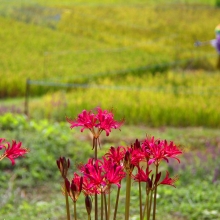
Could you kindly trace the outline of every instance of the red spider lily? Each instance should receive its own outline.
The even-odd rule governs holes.
[[[100,192],[101,191],[97,188],[99,187],[93,186],[95,187],[91,187],[90,180],[87,176],[83,176],[83,185],[82,189],[83,193],[87,196],[87,195],[91,196],[92,195],[99,194]]]
[[[80,172],[84,174],[89,172],[90,167],[93,167],[95,163],[98,165],[96,166],[100,166],[102,165],[102,161],[100,160],[96,160],[96,161],[92,158],[89,158],[87,163],[83,165],[84,164],[80,164],[78,167],[80,171]]]
[[[77,201],[82,190],[83,178],[84,177],[80,177],[78,174],[74,173],[74,178],[72,180],[71,185],[68,179],[66,177],[65,180],[65,184],[67,191],[68,194],[75,203]]]
[[[70,166],[70,162],[69,158],[67,161],[65,157],[60,157],[58,161],[57,159],[57,164],[58,168],[60,171],[63,178],[65,179],[67,175],[68,170]]]
[[[140,162],[145,160],[146,159],[145,157],[145,153],[141,147],[141,145],[139,141],[138,140],[137,138],[133,145],[132,144],[130,149],[131,155],[131,163],[136,166],[140,166],[139,165]]]
[[[103,163],[100,159],[95,161],[90,159],[86,165],[80,167],[80,171],[83,173],[85,181],[83,183],[83,189],[85,194],[90,195],[96,194],[102,192],[107,192],[107,190],[111,184],[114,184],[120,187],[120,182],[125,176],[125,174],[123,166],[116,164],[112,159],[108,159],[104,157],[103,158]]]
[[[142,147],[145,151],[145,155],[147,155],[149,156],[149,160],[148,164],[150,165],[150,164],[154,163],[158,165],[162,159],[168,162],[169,162],[169,159],[167,158],[173,158],[180,162],[180,161],[176,156],[182,153],[182,151],[172,142],[171,142],[168,144],[166,140],[155,140],[153,136],[152,138],[148,138],[143,142]]]
[[[105,172],[104,179],[106,183],[108,186],[112,184],[114,184],[120,187],[120,183],[122,179],[126,176],[126,172],[125,174],[123,166],[117,164],[111,159],[107,160],[106,158],[103,158],[104,162],[103,163],[103,168]]]
[[[11,160],[13,166],[15,164],[15,160],[14,159],[24,155],[25,154],[29,152],[30,151],[26,148],[21,148],[22,142],[18,142],[18,143],[14,140],[12,140],[12,142],[11,146],[9,142],[6,143],[6,145],[1,145],[0,148],[1,149],[5,148],[5,150],[4,154],[0,156],[0,160],[1,160],[6,157]],[[6,139],[0,139],[0,143],[1,143]]]
[[[162,184],[166,185],[170,185],[174,187],[175,187],[174,183],[180,178],[177,176],[173,177],[175,178],[171,178],[169,177],[169,173],[167,170],[166,175],[166,176],[163,181],[159,183],[159,185]]]
[[[68,118],[67,117],[67,121],[71,124],[70,128],[78,127],[82,127],[81,132],[85,131],[84,130],[84,129],[88,129],[91,131],[95,138],[98,138],[102,131],[104,131],[106,132],[106,136],[109,136],[111,129],[115,129],[120,128],[124,121],[118,122],[114,120],[114,116],[112,112],[108,112],[107,110],[103,110],[99,107],[97,107],[96,110],[97,110],[97,114],[95,114],[90,111],[83,110],[81,114],[79,114],[76,120],[72,120]]]
[[[110,168],[108,172],[106,173],[105,178],[108,184],[114,184],[118,186],[119,187],[120,187],[120,183],[122,179],[126,176],[126,173],[124,172],[124,168],[120,165],[115,164],[114,166]]]
[[[4,138],[0,138],[0,144],[4,142],[6,140]],[[5,145],[0,145],[0,151],[4,146]]]
[[[111,159],[117,164],[119,165],[123,159],[125,155],[126,150],[125,147],[121,146],[116,147],[118,148],[111,147],[107,153],[105,155],[106,158]]]
[[[143,153],[140,149],[134,149],[131,154],[131,163],[135,166],[139,166],[139,163],[145,159],[145,155]]]
[[[108,112],[107,110],[103,110],[99,107],[97,107],[97,118],[99,122],[96,126],[97,127],[101,130],[105,130],[106,134],[106,136],[109,136],[110,133],[112,128],[116,129],[121,127],[121,126],[124,122],[124,120],[123,120],[120,122],[118,122],[114,120],[114,116],[112,112]]]
[[[103,168],[102,165],[102,161],[98,160],[97,160],[92,164],[93,163],[88,163],[81,168],[81,172],[89,179],[89,183],[90,181],[89,187],[102,187],[100,186],[105,185],[104,178]],[[90,160],[89,162],[91,162]]]
[[[166,140],[165,139],[164,144],[165,155],[168,157],[176,159],[179,163],[180,161],[176,156],[180,154],[182,154],[182,152],[172,141],[168,144]]]
[[[152,171],[151,169],[149,172],[149,167],[147,167],[145,171],[141,168],[138,166],[138,171],[136,175],[132,175],[132,179],[133,177],[134,181],[139,182],[149,182],[150,178],[149,179],[149,175]]]
[[[139,166],[139,163],[144,160],[145,160],[145,155],[142,150],[141,148],[136,148],[135,145],[131,145],[131,147],[128,147],[124,158],[124,160],[127,164],[129,162],[132,167],[137,166]]]
[[[82,127],[81,132],[83,132],[85,128],[86,129],[93,130],[96,125],[96,120],[97,120],[95,115],[89,111],[83,110],[81,114],[79,114],[76,120],[72,120],[68,118],[67,117],[67,121],[72,125],[70,127],[71,129],[75,127]]]

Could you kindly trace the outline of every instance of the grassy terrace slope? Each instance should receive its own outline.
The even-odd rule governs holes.
[[[196,5],[206,1],[189,1],[196,4],[171,4],[152,4],[152,0],[145,4],[134,0],[129,2],[117,1],[112,2],[106,1],[97,1],[84,3],[77,1],[72,4],[70,0],[61,4],[57,1],[49,1],[45,4],[41,1],[31,1],[19,3],[11,1],[11,7],[6,1],[2,3],[0,22],[2,26],[0,36],[2,43],[0,47],[0,74],[1,80],[0,85],[0,97],[23,96],[25,88],[25,81],[28,77],[32,79],[44,79],[66,82],[87,82],[92,80],[91,76],[102,74],[106,76],[108,72],[120,73],[122,70],[126,73],[135,73],[141,69],[145,71],[153,66],[150,70],[155,72],[164,70],[166,65],[171,66],[212,69],[215,61],[215,52],[212,47],[197,48],[193,46],[195,39],[208,40],[214,37],[213,29],[219,21],[219,8],[214,7],[214,1],[209,5]],[[32,92],[36,95],[43,93],[43,89],[36,89]]]
[[[220,106],[219,89],[218,85],[220,78],[218,73],[213,73],[207,74],[202,72],[194,73],[178,73],[170,72],[162,75],[160,74],[154,76],[150,75],[146,75],[138,78],[130,75],[118,78],[117,83],[110,79],[100,79],[97,83],[93,83],[90,88],[75,88],[73,92],[69,93],[65,93],[65,88],[60,92],[46,95],[38,101],[34,99],[30,99],[30,116],[34,118],[47,118],[65,121],[65,116],[74,117],[85,108],[89,110],[101,105],[104,108],[110,109],[113,107],[118,118],[125,117],[126,123],[133,124],[140,124],[154,126],[162,126],[166,125],[175,126],[197,126],[220,127],[220,109],[216,106]]]

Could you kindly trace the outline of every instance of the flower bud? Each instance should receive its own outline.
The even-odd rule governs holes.
[[[146,182],[146,188],[147,190],[151,190],[152,188],[152,181],[149,177]]]
[[[140,142],[138,140],[137,138],[133,146],[134,149],[140,149],[141,147]]]
[[[86,195],[85,200],[85,204],[88,215],[90,215],[92,208],[92,204],[91,197],[88,195]]]
[[[65,157],[60,157],[58,161],[57,159],[57,164],[59,171],[60,169],[61,174],[64,179],[67,177],[67,173],[70,166],[70,163],[69,158],[67,161]]]
[[[156,175],[154,184],[155,184],[156,186],[159,181],[161,176],[161,172],[160,172]]]

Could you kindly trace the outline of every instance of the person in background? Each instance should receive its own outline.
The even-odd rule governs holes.
[[[220,71],[220,24],[216,26],[215,30],[216,38],[212,40],[203,42],[197,41],[196,41],[194,45],[197,46],[201,46],[205,45],[210,44],[215,48],[218,54],[217,65],[217,69],[219,69]]]

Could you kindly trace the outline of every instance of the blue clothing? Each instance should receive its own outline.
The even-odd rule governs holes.
[[[217,49],[215,50],[219,53],[217,54],[220,54],[220,35],[218,35],[217,34],[216,39],[210,41],[211,45]]]

